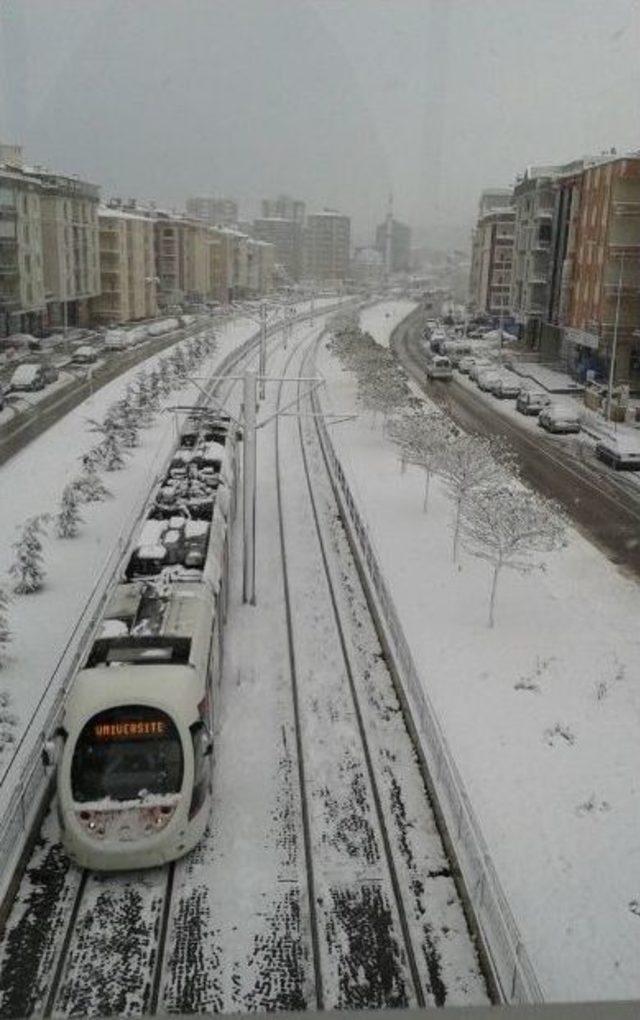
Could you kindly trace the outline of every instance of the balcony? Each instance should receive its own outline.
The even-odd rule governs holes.
[[[18,267],[15,263],[6,263],[0,262],[0,276],[5,277],[18,276],[19,272]]]

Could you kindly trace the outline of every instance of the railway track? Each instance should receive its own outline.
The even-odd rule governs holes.
[[[175,918],[173,895],[176,872],[184,863],[124,875],[94,874],[74,867],[63,854],[59,841],[54,803],[46,815],[12,907],[0,946],[0,1017],[39,1015],[50,1016],[119,1014],[133,1016],[155,1013],[162,999],[164,965],[168,933]],[[227,383],[217,382],[209,390],[225,404],[238,386],[237,379]],[[227,365],[229,372],[245,359],[250,364],[258,358],[255,346]],[[282,342],[277,339],[270,346],[270,355]]]
[[[446,859],[395,694],[337,514],[313,418],[276,419],[275,434],[279,534],[286,603],[286,619],[305,850],[316,1008],[369,1008],[442,1005],[451,1001],[486,1001],[486,994]],[[465,964],[451,968],[442,936],[452,934]],[[297,376],[307,376],[313,342],[302,351]],[[298,382],[298,405],[302,413],[313,413]],[[286,359],[285,370],[294,362],[302,344]],[[302,479],[306,500],[293,479]],[[292,470],[296,447],[300,470]],[[275,405],[281,404],[282,382]]]

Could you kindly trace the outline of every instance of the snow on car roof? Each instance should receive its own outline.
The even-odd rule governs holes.
[[[599,445],[620,453],[634,454],[640,456],[640,439],[634,436],[622,435],[616,435],[599,440]]]

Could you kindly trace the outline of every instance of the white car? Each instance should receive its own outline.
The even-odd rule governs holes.
[[[91,364],[97,361],[98,355],[95,349],[87,345],[83,345],[76,349],[71,356],[71,362],[74,364]]]
[[[632,438],[622,437],[613,437],[600,441],[596,444],[595,451],[598,458],[609,465],[615,470],[640,470],[640,443]]]
[[[495,371],[495,367],[491,363],[484,360],[475,360],[474,363],[469,372],[469,376],[472,381],[477,382],[480,374],[489,370]]]
[[[463,374],[469,374],[476,362],[475,358],[466,356],[461,358],[457,366],[459,372]]]
[[[493,395],[500,399],[517,399],[522,385],[519,378],[506,375],[500,376],[490,388]]]
[[[538,416],[538,424],[546,430],[552,433],[578,433],[581,429],[580,421],[577,412],[572,408],[565,405],[557,404],[550,404],[543,409]]]
[[[488,369],[479,373],[477,379],[477,384],[480,390],[487,392],[491,391],[493,385],[494,385],[500,380],[500,376],[494,369]]]

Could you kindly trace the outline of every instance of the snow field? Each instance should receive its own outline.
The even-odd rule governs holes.
[[[424,682],[437,711],[547,999],[630,998],[640,995],[637,961],[640,944],[640,924],[634,905],[638,900],[637,776],[640,766],[638,669],[640,641],[637,636],[638,588],[572,529],[568,549],[548,556],[546,572],[523,576],[505,572],[499,582],[495,630],[485,627],[491,574],[487,565],[464,554],[458,570],[451,563],[451,507],[438,480],[433,481],[428,515],[422,512],[423,473],[411,468],[401,475],[397,455],[380,430],[373,430],[367,417],[333,427],[331,435],[372,538]],[[327,379],[326,408],[355,408],[355,382],[323,348],[319,365]],[[384,335],[376,338],[388,343],[389,321],[384,317]]]

